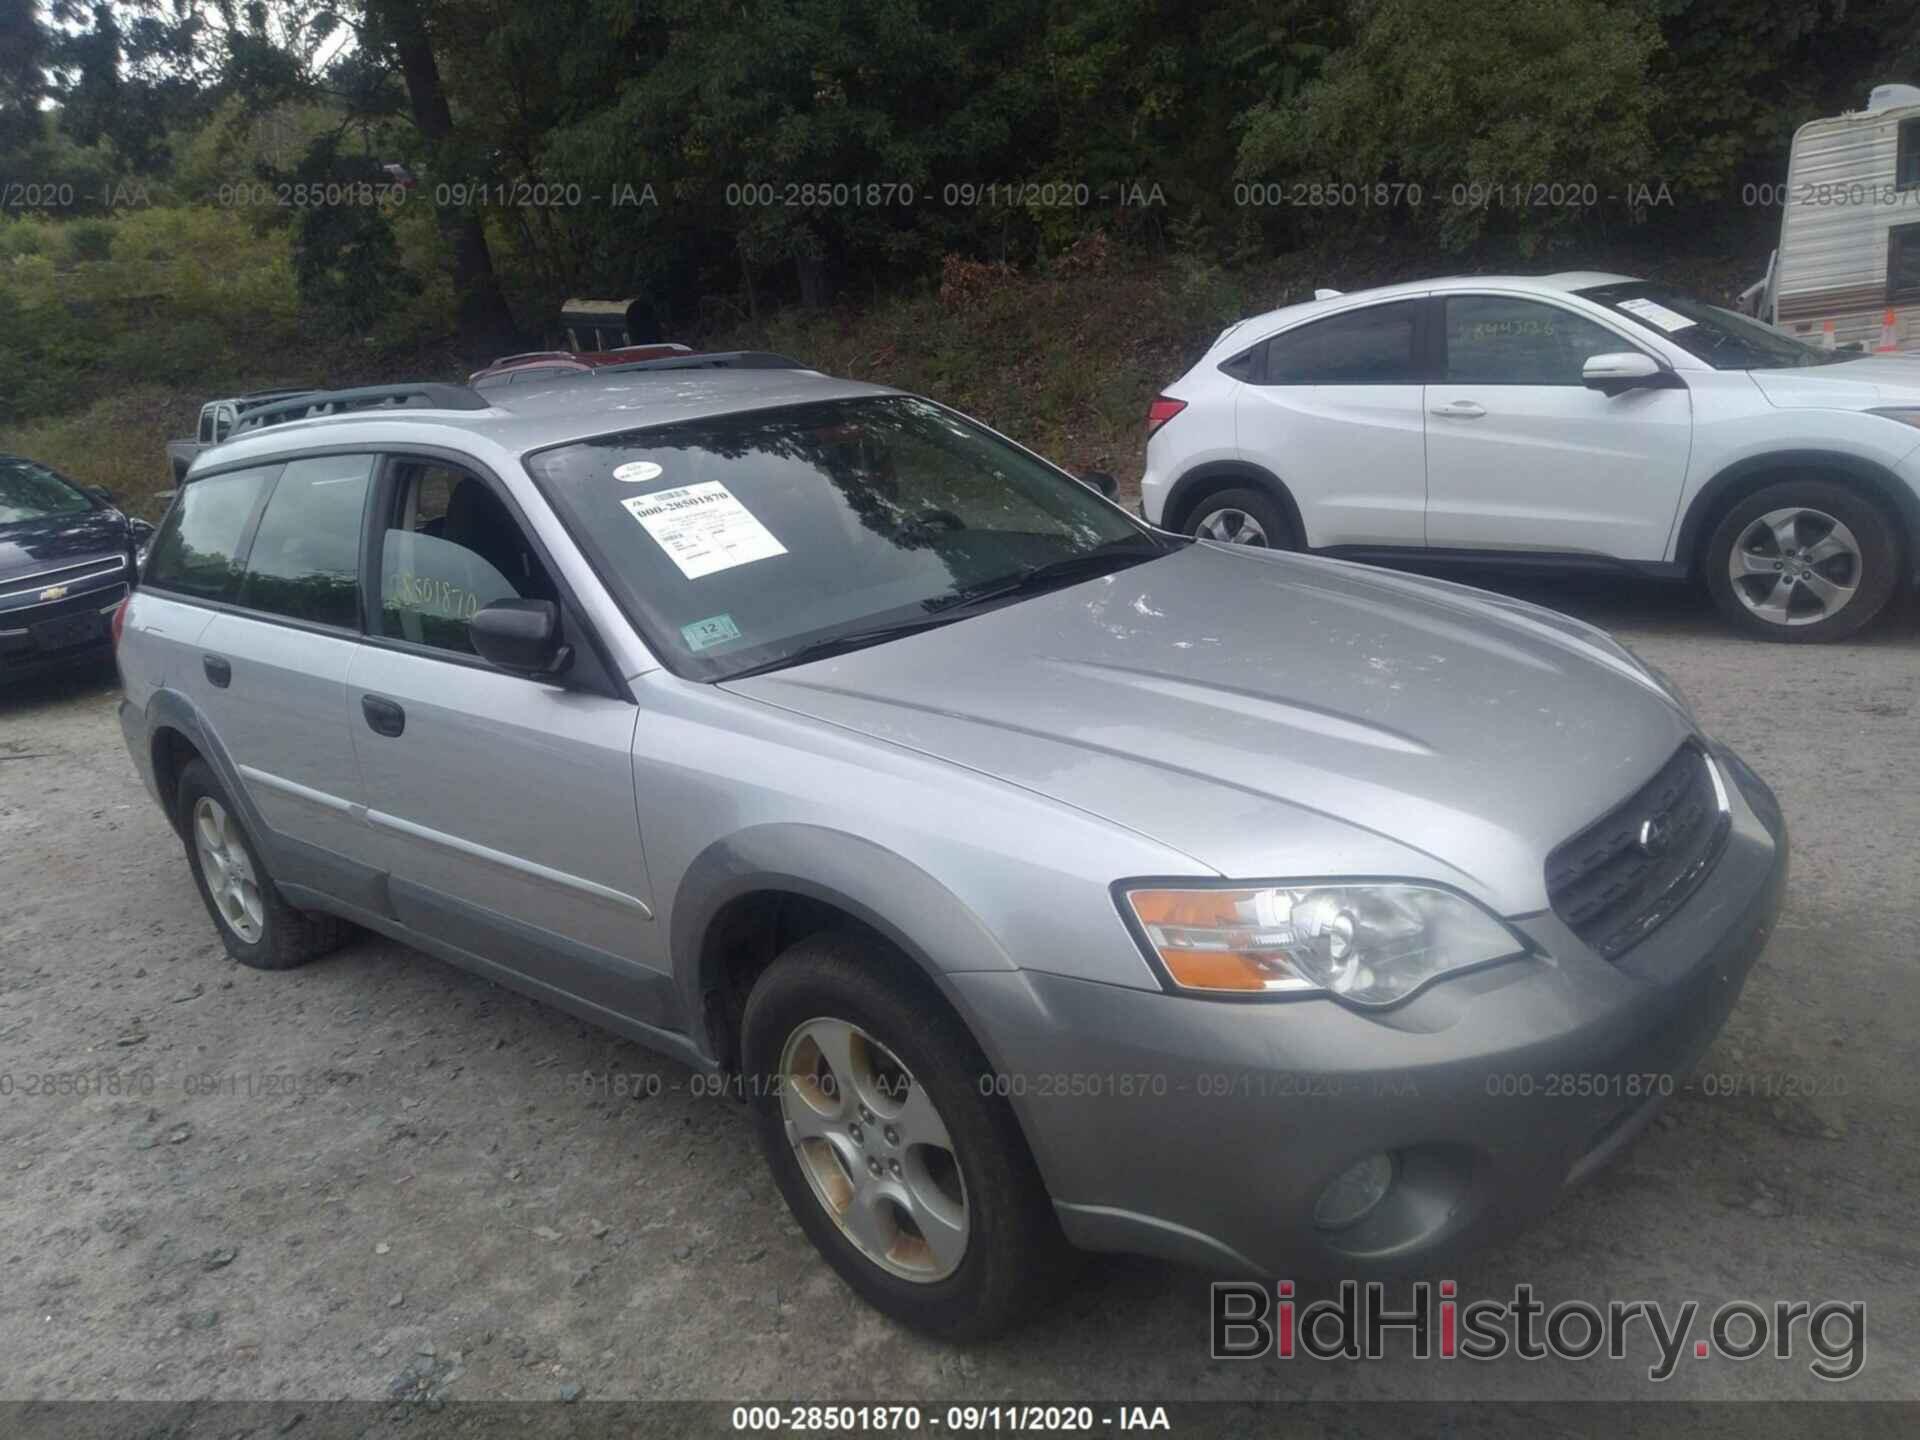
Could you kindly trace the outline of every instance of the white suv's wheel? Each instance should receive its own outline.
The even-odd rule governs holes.
[[[1898,576],[1900,552],[1892,519],[1851,490],[1830,481],[1806,480],[1771,485],[1740,502],[1723,517],[1709,541],[1706,560],[1708,586],[1723,614],[1748,633],[1780,641],[1827,641],[1852,635],[1869,623],[1891,598]]]
[[[909,978],[910,959],[855,933],[823,933],[794,944],[760,977],[749,998],[742,1024],[742,1057],[762,1152],[798,1224],[834,1268],[869,1304],[905,1324],[950,1338],[983,1338],[1032,1315],[1069,1254],[1013,1113],[970,1035],[920,979]]]
[[[1198,538],[1259,548],[1297,549],[1297,541],[1281,506],[1269,495],[1250,488],[1235,488],[1217,492],[1200,501],[1186,520],[1185,532]]]

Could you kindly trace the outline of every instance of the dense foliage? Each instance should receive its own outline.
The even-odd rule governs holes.
[[[649,295],[676,332],[738,328],[789,302],[859,301],[936,284],[948,259],[1051,269],[1095,234],[1119,251],[1234,272],[1284,253],[1413,256],[1448,267],[1635,243],[1654,250],[1742,244],[1762,257],[1773,216],[1740,203],[1744,184],[1779,180],[1794,126],[1861,101],[1869,85],[1920,70],[1920,21],[1910,0],[1203,0],[312,0],[0,1],[0,414],[37,412],[99,359],[74,333],[24,340],[23,321],[89,312],[95,338],[134,315],[179,311],[178,268],[254,241],[236,276],[279,275],[292,286],[261,313],[389,344],[456,329],[477,348],[545,330],[566,294]],[[124,316],[107,311],[92,268],[153,275]],[[198,225],[212,248],[197,257],[171,248]],[[143,209],[197,212],[161,224]],[[203,336],[212,315],[180,322]]]

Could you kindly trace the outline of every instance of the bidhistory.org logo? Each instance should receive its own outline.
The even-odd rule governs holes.
[[[1300,1303],[1292,1281],[1281,1280],[1271,1289],[1253,1282],[1216,1282],[1211,1289],[1211,1354],[1214,1359],[1382,1359],[1391,1354],[1419,1359],[1495,1361],[1511,1353],[1525,1359],[1628,1359],[1630,1351],[1651,1355],[1647,1377],[1656,1382],[1670,1379],[1685,1357],[1790,1360],[1803,1349],[1812,1353],[1808,1369],[1822,1380],[1841,1382],[1855,1377],[1865,1364],[1865,1305],[1859,1301],[1731,1300],[1716,1307],[1699,1337],[1700,1302],[1687,1300],[1671,1308],[1652,1300],[1593,1302],[1572,1298],[1547,1307],[1528,1284],[1516,1285],[1510,1298],[1462,1301],[1453,1280],[1415,1282],[1402,1308],[1389,1308],[1384,1283],[1341,1281],[1338,1295]]]

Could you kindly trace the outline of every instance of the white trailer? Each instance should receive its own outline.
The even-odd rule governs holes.
[[[1874,87],[1865,110],[1811,121],[1795,132],[1785,185],[1778,195],[1758,197],[1782,202],[1780,238],[1765,278],[1741,296],[1742,307],[1762,320],[1819,344],[1830,322],[1837,346],[1856,344],[1863,350],[1920,347],[1920,88],[1902,83]]]

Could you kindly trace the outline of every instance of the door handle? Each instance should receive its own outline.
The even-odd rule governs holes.
[[[361,705],[364,717],[371,729],[384,736],[399,737],[405,729],[405,712],[398,703],[370,694],[362,697]]]
[[[211,654],[203,654],[203,670],[209,682],[217,688],[226,688],[230,685],[232,677],[231,663],[223,657]]]
[[[1487,412],[1483,406],[1474,401],[1454,401],[1446,405],[1432,407],[1430,413],[1438,417],[1471,419],[1482,418]]]

